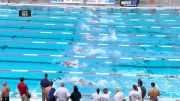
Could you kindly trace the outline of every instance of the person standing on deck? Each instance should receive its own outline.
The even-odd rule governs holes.
[[[3,87],[1,93],[1,101],[9,101],[9,97],[10,89],[11,88],[7,87],[7,82],[4,82],[2,83]]]
[[[61,84],[61,87],[57,88],[54,94],[54,97],[55,95],[58,100],[59,101],[68,101],[68,100],[70,96],[69,90],[66,88],[65,89],[65,85],[63,81]]]
[[[159,90],[155,87],[155,83],[153,81],[151,84],[152,88],[149,90],[148,95],[149,97],[150,95],[150,101],[158,101],[158,96],[160,96],[160,94]]]
[[[141,79],[138,79],[138,92],[140,88],[141,92],[142,101],[143,101],[143,100],[146,95],[146,89],[143,85],[143,83]]]
[[[74,84],[74,89],[73,94],[72,92],[70,97],[72,101],[80,101],[81,97],[81,93],[78,91],[78,87],[75,85]]]
[[[50,86],[49,85],[48,74],[45,74],[45,78],[41,80],[40,84],[42,91],[42,101],[46,101],[45,96],[45,91],[46,87]]]
[[[100,89],[98,87],[96,90],[96,93],[93,93],[92,96],[92,101],[101,101],[101,96]]]
[[[56,89],[51,86],[53,86],[53,82],[51,81],[50,80],[49,85],[50,86],[46,87],[45,91],[45,95],[46,101],[57,101],[55,95],[54,97],[54,93]]]
[[[21,77],[20,79],[20,83],[18,85],[18,89],[20,93],[21,99],[21,101],[29,101],[29,99],[27,95],[29,94],[28,90],[28,86],[24,83],[24,77]]]

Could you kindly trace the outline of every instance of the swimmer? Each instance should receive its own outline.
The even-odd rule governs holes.
[[[117,36],[115,34],[111,34],[108,36],[104,36],[98,39],[100,41],[113,41],[117,40]]]
[[[85,63],[79,64],[79,62],[76,58],[76,60],[67,61],[63,62],[63,65],[68,67],[75,68],[83,68],[87,67],[87,64]]]
[[[98,48],[100,49],[87,49],[87,55],[102,54],[106,54],[106,51],[102,49]]]
[[[75,53],[80,54],[85,53],[85,52],[82,48],[78,46],[74,46],[73,49],[73,50]]]
[[[79,84],[84,85],[93,85],[92,82],[82,79],[79,79],[78,82]]]
[[[67,61],[63,62],[63,65],[68,67],[77,68],[78,66],[79,61],[77,60],[73,61]]]
[[[87,35],[85,35],[85,39],[90,40],[95,40],[95,37],[89,34]]]
[[[93,83],[89,81],[76,77],[72,77],[69,81],[71,83],[83,85],[93,85]]]
[[[93,24],[96,24],[98,22],[91,19],[90,19],[86,21]]]

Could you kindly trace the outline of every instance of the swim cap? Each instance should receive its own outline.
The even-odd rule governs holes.
[[[7,85],[7,82],[3,82],[2,85],[5,86]]]

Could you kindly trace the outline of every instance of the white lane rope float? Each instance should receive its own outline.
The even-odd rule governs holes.
[[[74,42],[52,42],[38,41],[32,41],[20,40],[22,41],[16,40],[0,40],[0,42],[6,42],[21,43],[25,43],[40,44],[48,44],[63,45],[70,45],[74,44],[79,45],[85,45],[100,46],[105,46],[114,47],[112,46],[119,47],[148,47],[152,48],[150,47],[161,48],[172,48],[179,49],[180,47],[180,46],[170,45],[157,45],[143,44],[115,44],[101,43],[88,43]]]
[[[26,70],[10,69],[0,69],[0,72],[20,72],[25,73],[23,72],[36,73],[45,73],[60,74],[71,74],[86,75],[93,75],[108,76],[119,76],[134,77],[152,77],[167,78],[174,78],[179,79],[180,77],[180,76],[176,75],[168,75],[152,74],[130,74],[120,73],[116,73],[100,72],[76,72],[72,71],[74,72],[68,71],[58,71],[42,70]]]
[[[107,36],[111,34],[94,34],[83,32],[78,33],[74,32],[58,32],[44,31],[37,31],[23,30],[1,30],[1,32],[21,32],[28,33],[26,32],[33,34],[53,34],[51,35],[55,34],[70,35],[76,34],[79,35],[77,34],[83,35],[87,35],[102,36]],[[116,34],[117,36],[128,37],[178,37],[176,38],[180,37],[180,35],[178,34]]]
[[[74,58],[84,58],[89,59],[87,58],[92,59],[112,59],[110,58],[114,59],[112,57],[104,56],[92,56],[78,55],[67,55],[61,54],[63,55],[57,54],[28,54],[14,53],[0,53],[0,55],[4,56],[8,55],[6,56],[36,56],[34,57],[41,56],[55,57],[59,57]],[[121,57],[118,59],[123,60],[138,60],[142,61],[146,60],[155,61],[169,61],[180,62],[180,58],[162,58],[148,57]]]

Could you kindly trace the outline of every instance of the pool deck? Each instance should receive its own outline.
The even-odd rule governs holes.
[[[40,99],[37,98],[35,99],[30,99],[30,101],[42,101],[42,99],[38,98]],[[20,101],[20,99],[16,98],[11,98],[10,101]],[[83,101],[91,101],[89,100],[80,100]],[[70,99],[69,101],[71,101]]]
[[[26,5],[24,4],[35,5],[43,5],[56,6],[75,7],[79,6],[84,7],[102,7],[115,8],[119,8],[120,6],[117,0],[117,4],[113,5],[97,4],[69,4],[57,3],[53,3],[53,4],[48,2],[48,0],[43,0],[45,1],[39,0],[32,0],[32,3],[28,2],[28,0],[20,0],[19,3],[15,3],[15,0],[9,0],[9,1],[10,3],[7,2],[8,0],[0,0],[0,4],[21,4]],[[153,0],[156,2],[152,3],[148,2],[151,0],[140,0],[140,2],[138,6],[138,7],[143,8],[141,7],[146,8],[146,7],[148,8],[152,8],[150,7],[155,8],[153,7],[160,8],[178,8],[179,10],[180,6],[180,0]]]
[[[168,98],[170,99],[163,98],[158,100],[161,101],[180,101],[180,99],[172,99]],[[38,100],[38,98],[34,99],[33,99],[33,98],[29,100],[31,101],[41,101],[43,100],[39,98]],[[11,98],[10,101],[20,101],[20,99],[18,98]],[[83,101],[92,101],[90,100],[80,100]],[[148,100],[143,100],[146,101],[150,101]],[[71,101],[70,99],[69,101]]]

